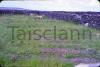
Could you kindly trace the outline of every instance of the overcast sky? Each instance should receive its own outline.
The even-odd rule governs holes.
[[[49,0],[47,1],[4,1],[0,3],[0,7],[17,7],[29,9],[35,10],[48,11],[100,11],[100,3],[96,0]]]

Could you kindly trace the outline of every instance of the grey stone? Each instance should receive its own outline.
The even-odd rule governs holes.
[[[100,63],[96,63],[86,64],[82,63],[75,66],[76,67],[100,67]]]

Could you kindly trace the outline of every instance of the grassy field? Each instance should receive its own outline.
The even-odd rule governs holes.
[[[5,67],[21,67],[19,66],[28,67],[74,67],[74,65],[79,63],[82,62],[86,63],[99,62],[100,60],[100,34],[99,36],[100,31],[95,29],[91,29],[87,27],[78,24],[74,24],[71,22],[62,21],[49,19],[46,17],[43,18],[45,19],[39,20],[35,19],[34,15],[32,16],[19,15],[15,15],[9,16],[11,15],[7,15],[5,16],[0,16],[0,65],[2,65]],[[87,32],[87,34],[85,39],[84,39],[82,34],[84,30],[88,30],[92,32],[92,39],[90,40],[88,36],[89,36]],[[13,35],[12,32],[12,28],[13,26],[19,27],[15,29]],[[70,34],[73,33],[69,31],[74,30],[75,30],[73,34],[73,35]],[[47,36],[44,36],[44,32],[48,32],[45,35]],[[12,39],[12,36],[14,36],[14,39]],[[78,39],[78,34],[80,35]],[[54,36],[56,33],[56,39],[55,36]],[[72,39],[71,35],[72,36],[74,37]],[[56,28],[56,32],[54,32],[55,30]],[[68,30],[67,31],[67,32],[64,31]],[[67,34],[67,36],[64,35]],[[79,33],[76,32],[78,31]],[[92,59],[94,60],[89,60]],[[47,37],[49,38],[46,38]]]

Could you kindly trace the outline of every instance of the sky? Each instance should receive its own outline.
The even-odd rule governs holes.
[[[46,1],[4,1],[0,3],[0,7],[15,7],[29,9],[33,10],[48,11],[95,11],[99,12],[100,10],[100,3],[96,0],[48,0]]]

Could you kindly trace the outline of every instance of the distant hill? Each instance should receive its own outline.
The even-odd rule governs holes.
[[[30,10],[28,9],[20,8],[8,7],[0,7],[0,10]]]

